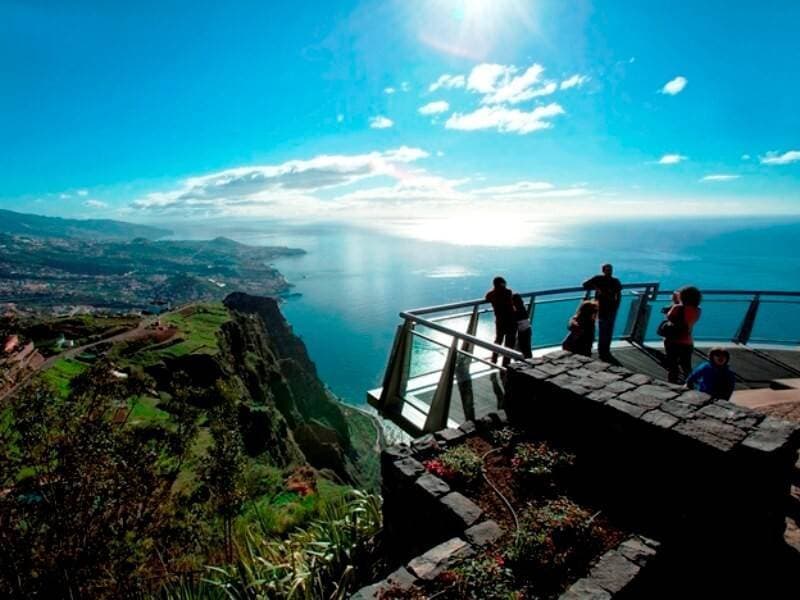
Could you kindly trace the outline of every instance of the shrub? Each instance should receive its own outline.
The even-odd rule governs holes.
[[[516,448],[510,463],[523,479],[527,481],[544,479],[551,477],[559,471],[574,464],[574,455],[552,449],[544,442],[533,443],[533,442],[520,444]]]
[[[557,571],[574,562],[578,556],[586,554],[590,545],[591,515],[587,511],[566,498],[557,498],[539,506],[530,507],[522,514],[520,532],[506,555],[510,563],[532,573],[547,571]]]
[[[467,446],[459,446],[446,451],[437,459],[428,460],[423,463],[428,471],[448,481],[461,483],[467,485],[474,483],[481,476],[482,468],[482,461],[479,455]]]
[[[501,556],[484,556],[465,561],[453,571],[455,578],[456,597],[472,600],[508,600],[520,597],[514,590],[514,578],[510,569],[505,566],[505,559]]]

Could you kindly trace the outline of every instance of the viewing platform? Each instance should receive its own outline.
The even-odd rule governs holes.
[[[490,303],[482,299],[402,311],[382,386],[367,393],[367,402],[413,437],[479,418],[504,406],[506,369],[501,360],[517,361],[525,359],[521,352],[494,344],[494,317]],[[694,366],[705,359],[711,347],[723,346],[731,353],[731,367],[736,374],[736,389],[731,401],[778,417],[800,419],[800,292],[755,290],[703,290],[702,317],[694,328]],[[666,379],[662,339],[655,332],[662,318],[661,309],[669,305],[672,290],[661,290],[659,283],[625,283],[615,326],[612,356],[622,367],[658,379]],[[590,296],[582,287],[571,287],[522,293],[532,325],[532,355],[539,356],[559,349],[566,332],[566,325],[580,301]],[[491,361],[492,352],[500,355],[497,364]]]

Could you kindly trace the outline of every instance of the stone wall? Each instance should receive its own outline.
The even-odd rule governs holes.
[[[739,569],[771,569],[783,558],[785,519],[800,438],[798,426],[677,386],[653,380],[620,367],[565,352],[558,352],[512,365],[508,372],[506,407],[511,421],[572,449],[577,453],[576,476],[578,486],[599,500],[614,519],[665,543],[659,557],[676,569],[701,567],[698,576]]]

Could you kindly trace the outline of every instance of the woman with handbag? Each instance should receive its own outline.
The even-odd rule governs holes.
[[[692,372],[691,360],[694,347],[692,333],[693,327],[700,317],[701,311],[699,307],[702,295],[698,288],[691,286],[686,286],[673,293],[672,304],[666,311],[666,319],[659,325],[658,334],[664,337],[664,346],[666,358],[665,363],[668,381],[672,383],[679,383],[681,371],[684,379]]]

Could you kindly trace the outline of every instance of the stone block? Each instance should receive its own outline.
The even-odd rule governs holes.
[[[397,460],[412,457],[412,452],[410,447],[404,444],[403,445],[397,444],[398,445],[393,445],[386,448],[381,452],[381,457],[380,461],[383,469],[389,468],[391,464]]]
[[[441,443],[445,443],[447,445],[452,445],[462,441],[465,435],[464,432],[457,428],[446,428],[435,433],[434,436],[437,441]]]
[[[644,542],[643,538],[635,536],[626,540],[617,547],[618,552],[626,558],[640,566],[644,566],[648,560],[656,555],[656,549]]]
[[[637,386],[649,384],[654,380],[652,378],[644,374],[636,373],[626,378],[625,381]]]
[[[577,356],[570,352],[565,350],[556,350],[545,355],[545,358],[551,361],[557,360],[561,358]]]
[[[407,590],[416,584],[419,579],[412,574],[404,567],[400,567],[386,577],[385,582],[390,586],[402,589]]]
[[[579,378],[590,377],[594,372],[582,366],[579,368],[570,369],[569,374],[570,376]],[[594,363],[588,363],[589,365]]]
[[[617,381],[609,383],[605,386],[605,389],[616,394],[620,394],[635,389],[636,387],[634,384],[629,382],[626,380],[624,381]]]
[[[640,386],[637,390],[640,394],[650,396],[662,401],[670,400],[678,396],[678,391],[665,385],[655,384],[648,384]]]
[[[531,358],[527,358],[524,362],[529,365],[535,366],[540,365],[547,361],[542,357],[533,357]]]
[[[646,412],[647,408],[628,403],[618,398],[615,398],[608,401],[606,405],[614,408],[619,411],[623,412],[636,418],[639,418]]]
[[[707,394],[694,390],[690,390],[683,393],[679,397],[679,399],[684,402],[695,406],[699,408],[711,402],[711,397]]]
[[[449,516],[453,518],[461,530],[465,529],[473,525],[478,522],[482,515],[482,511],[479,506],[459,492],[452,492],[441,498],[440,502],[445,508]]]
[[[611,366],[610,364],[602,361],[595,361],[586,364],[585,367],[586,369],[596,373],[601,372],[608,372]]]
[[[470,556],[474,551],[468,543],[461,539],[456,537],[434,547],[423,554],[411,560],[407,566],[408,571],[415,577],[428,581],[432,581],[442,572],[447,569],[460,559]]]
[[[432,434],[426,434],[412,441],[411,446],[414,452],[425,459],[435,452],[439,450],[439,445],[435,438]]]
[[[678,418],[670,414],[657,409],[655,409],[647,412],[642,415],[642,420],[662,428],[666,429],[670,428],[680,421]]]
[[[600,403],[604,403],[608,401],[617,397],[617,394],[611,392],[606,389],[601,389],[597,390],[594,390],[587,394],[586,397],[591,400]]]
[[[550,362],[548,363],[544,363],[537,367],[537,370],[544,372],[551,376],[559,375],[564,373],[568,370],[567,366],[554,362]]]
[[[450,486],[443,480],[430,473],[425,473],[418,477],[414,485],[423,492],[433,497],[437,498],[451,492]]]
[[[472,434],[476,432],[477,428],[474,421],[469,420],[459,425],[459,429],[467,436]]]
[[[601,372],[596,372],[591,375],[591,378],[602,382],[607,384],[622,380],[622,375],[606,371],[599,371]]]
[[[670,400],[661,404],[660,409],[681,419],[688,419],[693,417],[696,413],[697,407],[682,401],[679,399],[673,399],[675,400]]]
[[[406,458],[393,462],[393,475],[399,480],[415,480],[420,475],[425,472],[425,468],[420,462],[413,458]]]
[[[590,390],[596,390],[605,388],[607,383],[603,381],[596,378],[592,375],[592,376],[581,377],[577,380],[576,384],[581,387]]]
[[[664,401],[650,394],[641,392],[642,387],[619,395],[619,400],[621,400],[646,409],[651,409],[658,408]]]
[[[603,555],[595,566],[591,569],[589,577],[591,583],[607,591],[612,595],[620,592],[635,578],[641,568],[635,563],[629,560],[616,550],[610,550]]]
[[[619,374],[625,377],[629,376],[633,374],[633,372],[626,368],[621,366],[615,365],[610,365],[607,370],[612,373]]]
[[[467,529],[464,534],[468,542],[477,547],[485,547],[490,545],[499,540],[503,534],[502,528],[493,520],[489,520],[477,524]]]
[[[575,583],[563,594],[559,596],[559,600],[610,600],[612,597],[610,593],[597,585],[589,578],[579,580]]]
[[[758,425],[743,441],[743,446],[752,449],[768,453],[780,450],[793,444],[800,428],[797,424],[767,416]]]

